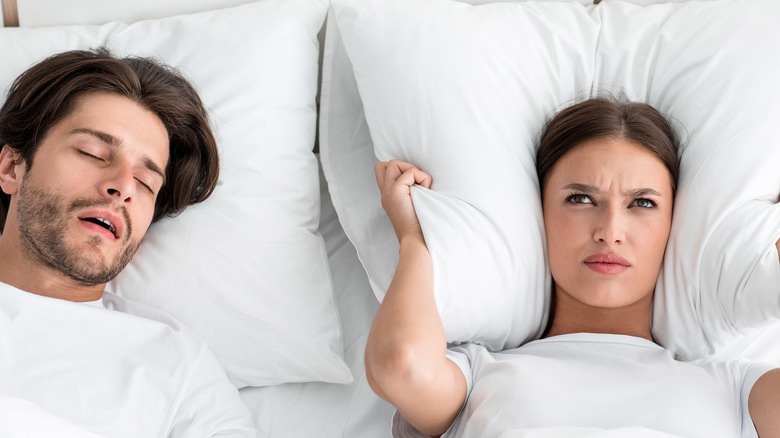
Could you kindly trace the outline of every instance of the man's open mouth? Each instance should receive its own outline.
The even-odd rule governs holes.
[[[80,218],[80,220],[96,224],[108,230],[113,234],[115,238],[118,238],[116,231],[116,228],[112,222],[107,219],[94,217],[83,217],[85,218]]]

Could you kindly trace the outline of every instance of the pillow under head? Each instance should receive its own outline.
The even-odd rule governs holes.
[[[413,189],[413,199],[434,264],[434,289],[448,342],[477,341],[494,350],[514,347],[541,334],[548,310],[550,279],[546,261],[539,190],[534,166],[535,144],[544,122],[558,110],[594,93],[611,92],[653,105],[686,129],[680,134],[688,140],[680,152],[682,166],[671,239],[657,286],[653,330],[655,338],[687,359],[706,355],[741,329],[777,317],[780,273],[775,243],[780,236],[780,212],[776,203],[780,181],[780,148],[773,144],[780,135],[780,86],[780,59],[769,54],[780,42],[780,4],[770,1],[699,1],[641,6],[615,0],[587,7],[577,3],[506,2],[474,6],[450,0],[333,0],[328,27],[323,85],[321,145],[323,163],[335,207],[367,271],[377,297],[382,299],[397,264],[398,246],[373,183],[372,162],[394,158],[413,162],[434,177],[433,190]]]
[[[24,69],[48,55],[67,50],[105,46],[117,55],[153,56],[181,71],[194,84],[210,114],[220,148],[221,174],[212,197],[173,218],[165,218],[152,225],[134,259],[106,289],[165,311],[194,329],[205,338],[236,386],[259,386],[308,381],[347,383],[352,377],[343,357],[341,334],[324,243],[317,230],[319,221],[319,182],[316,156],[312,153],[315,134],[318,48],[317,34],[326,16],[327,4],[324,0],[263,0],[232,8],[129,24],[0,29],[0,89],[4,90]]]

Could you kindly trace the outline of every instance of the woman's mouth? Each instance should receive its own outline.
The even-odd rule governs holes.
[[[625,258],[613,253],[606,254],[595,254],[588,257],[584,260],[584,264],[590,269],[598,273],[609,275],[614,275],[619,274],[627,270],[632,265]]]

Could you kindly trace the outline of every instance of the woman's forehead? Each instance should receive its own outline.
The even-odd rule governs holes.
[[[615,190],[626,191],[647,188],[672,192],[669,173],[661,159],[648,149],[624,138],[603,138],[588,141],[576,146],[562,156],[552,169],[549,182],[556,186],[575,184],[583,184],[606,190]]]

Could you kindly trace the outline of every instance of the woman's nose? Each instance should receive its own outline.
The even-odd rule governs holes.
[[[625,242],[625,215],[619,208],[607,208],[599,218],[599,222],[596,226],[594,232],[593,237],[596,242],[609,245],[616,244],[621,244]]]

